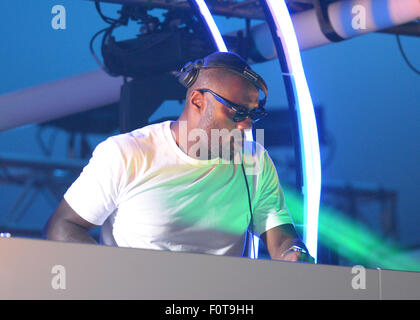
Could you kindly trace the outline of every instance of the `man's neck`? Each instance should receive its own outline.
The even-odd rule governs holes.
[[[188,126],[188,122],[182,119],[178,119],[177,121],[171,122],[170,127],[172,135],[177,145],[184,153],[193,158],[203,160],[200,156],[200,154],[190,154],[189,152],[192,146],[196,146],[196,144],[200,142],[195,141],[191,141],[188,139],[190,131],[194,129]],[[208,160],[208,152],[205,153],[206,160]],[[200,147],[197,152],[200,153]],[[207,147],[202,149],[207,150]]]
[[[188,154],[188,138],[184,143],[180,143],[180,121],[185,121],[185,125],[186,124],[188,123],[184,120],[181,120],[179,119],[175,121],[170,123],[170,127],[172,135],[177,145],[184,153]],[[183,139],[188,137],[188,126],[186,126],[186,137],[183,137]]]

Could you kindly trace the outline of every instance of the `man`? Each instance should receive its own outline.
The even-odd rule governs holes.
[[[78,178],[65,194],[64,198],[46,225],[46,236],[52,240],[97,243],[87,232],[100,224],[102,242],[106,245],[239,256],[243,254],[248,225],[252,233],[260,237],[266,245],[271,258],[292,261],[312,261],[305,246],[297,235],[287,210],[275,168],[265,149],[258,143],[251,157],[258,165],[250,172],[245,170],[242,141],[238,142],[236,137],[243,138],[244,131],[251,128],[253,120],[257,120],[265,114],[264,106],[265,100],[259,101],[259,89],[267,96],[266,84],[247,64],[241,57],[232,53],[213,53],[202,60],[186,65],[178,75],[180,82],[188,88],[184,110],[177,121],[168,121],[147,126],[128,133],[111,137],[97,146],[89,163]]]

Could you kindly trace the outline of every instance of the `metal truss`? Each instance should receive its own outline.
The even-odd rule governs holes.
[[[18,154],[0,153],[0,184],[5,185],[16,185],[21,186],[21,190],[9,211],[3,213],[0,217],[0,232],[6,231],[15,235],[34,237],[40,237],[42,232],[38,227],[23,225],[22,220],[25,214],[40,194],[53,206],[56,206],[61,199],[64,191],[77,177],[87,163],[87,161],[74,159],[54,160],[48,157],[23,156]]]

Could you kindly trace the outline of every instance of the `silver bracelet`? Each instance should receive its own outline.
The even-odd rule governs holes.
[[[292,246],[283,253],[282,256],[283,256],[290,251],[299,252],[305,254],[307,254],[307,251],[304,249],[296,245],[294,245]]]

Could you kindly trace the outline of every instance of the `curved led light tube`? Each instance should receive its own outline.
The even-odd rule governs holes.
[[[228,51],[224,41],[220,32],[204,0],[189,0],[190,4],[200,16],[203,22],[207,28],[211,37],[212,37],[214,43],[219,51],[224,52]]]
[[[321,185],[321,167],[318,135],[314,110],[312,101],[303,68],[298,43],[290,15],[284,0],[260,0],[261,5],[264,9],[266,19],[269,24],[278,55],[284,78],[290,106],[295,110],[297,121],[297,130],[299,135],[301,163],[303,178],[302,192],[304,197],[304,224],[303,233],[304,241],[311,255],[317,260],[318,225]]]

